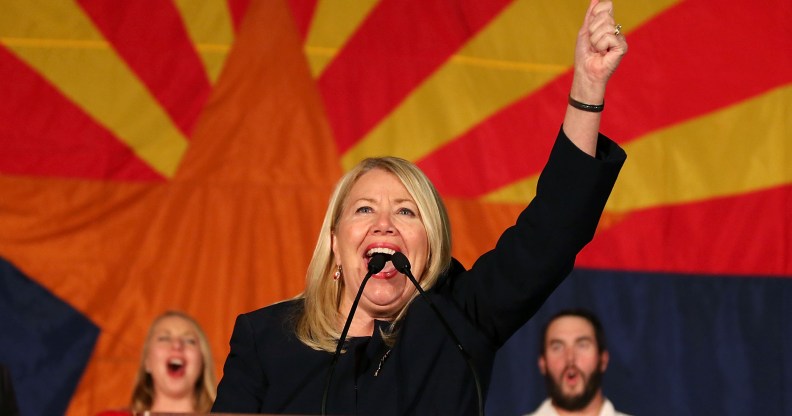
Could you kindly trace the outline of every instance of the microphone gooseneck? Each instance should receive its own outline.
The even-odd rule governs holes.
[[[341,351],[358,304],[363,292],[365,286],[370,277],[383,269],[390,256],[383,253],[375,253],[370,259],[368,265],[368,270],[362,282],[351,307],[341,334],[337,342],[337,346],[328,370],[327,374],[322,398],[321,411],[321,415],[326,415],[326,407],[328,394],[332,379],[333,372]]]
[[[473,376],[478,400],[478,414],[484,416],[484,407],[481,387],[479,378],[472,361],[471,357],[463,347],[461,343],[443,316],[432,301],[426,294],[411,272],[411,266],[406,256],[400,252],[396,252],[391,257],[391,262],[398,271],[407,276],[418,291],[420,295],[429,305],[442,324],[447,333],[454,342],[469,368]]]

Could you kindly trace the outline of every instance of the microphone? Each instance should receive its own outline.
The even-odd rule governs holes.
[[[351,307],[341,334],[337,342],[337,346],[327,373],[322,399],[321,411],[321,415],[326,415],[326,410],[327,398],[335,366],[339,357],[347,334],[365,286],[370,277],[383,269],[390,256],[383,253],[375,253],[368,262],[368,270],[362,282]]]
[[[395,252],[391,257],[391,262],[398,271],[407,276],[418,291],[420,295],[429,305],[442,324],[447,333],[454,342],[469,368],[472,374],[475,383],[478,402],[478,412],[480,416],[484,415],[482,392],[480,381],[470,356],[464,348],[459,340],[441,313],[437,308],[430,298],[424,291],[411,272],[411,266],[406,256],[400,252]]]

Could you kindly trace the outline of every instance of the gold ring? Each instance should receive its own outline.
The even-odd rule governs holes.
[[[620,24],[616,24],[615,27],[614,33],[617,37],[618,36],[621,34],[622,25]]]

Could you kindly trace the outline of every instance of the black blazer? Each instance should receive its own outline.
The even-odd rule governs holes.
[[[494,249],[482,255],[468,272],[456,260],[450,269],[428,293],[472,358],[486,393],[495,354],[500,346],[530,318],[572,269],[576,255],[592,238],[606,201],[626,156],[621,148],[604,136],[599,136],[598,157],[594,158],[580,151],[561,131],[538,183],[536,197],[499,239]],[[352,338],[336,364],[327,402],[327,414],[400,415],[453,415],[476,414],[478,406],[474,380],[464,359],[426,302],[417,298],[410,305],[393,347],[389,349],[376,329],[371,337]],[[295,338],[292,325],[303,306],[302,300],[291,300],[238,316],[230,342],[231,350],[227,358],[213,412],[320,414],[326,374],[333,354],[311,349]],[[378,328],[387,328],[388,322],[376,322]]]

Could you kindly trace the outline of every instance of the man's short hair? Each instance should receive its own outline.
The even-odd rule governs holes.
[[[545,324],[542,331],[540,349],[540,355],[544,355],[547,333],[550,324],[559,318],[569,316],[582,318],[590,323],[594,329],[595,337],[599,353],[601,353],[607,350],[606,342],[603,328],[601,322],[595,314],[589,310],[582,308],[570,308],[559,311],[548,320]]]

